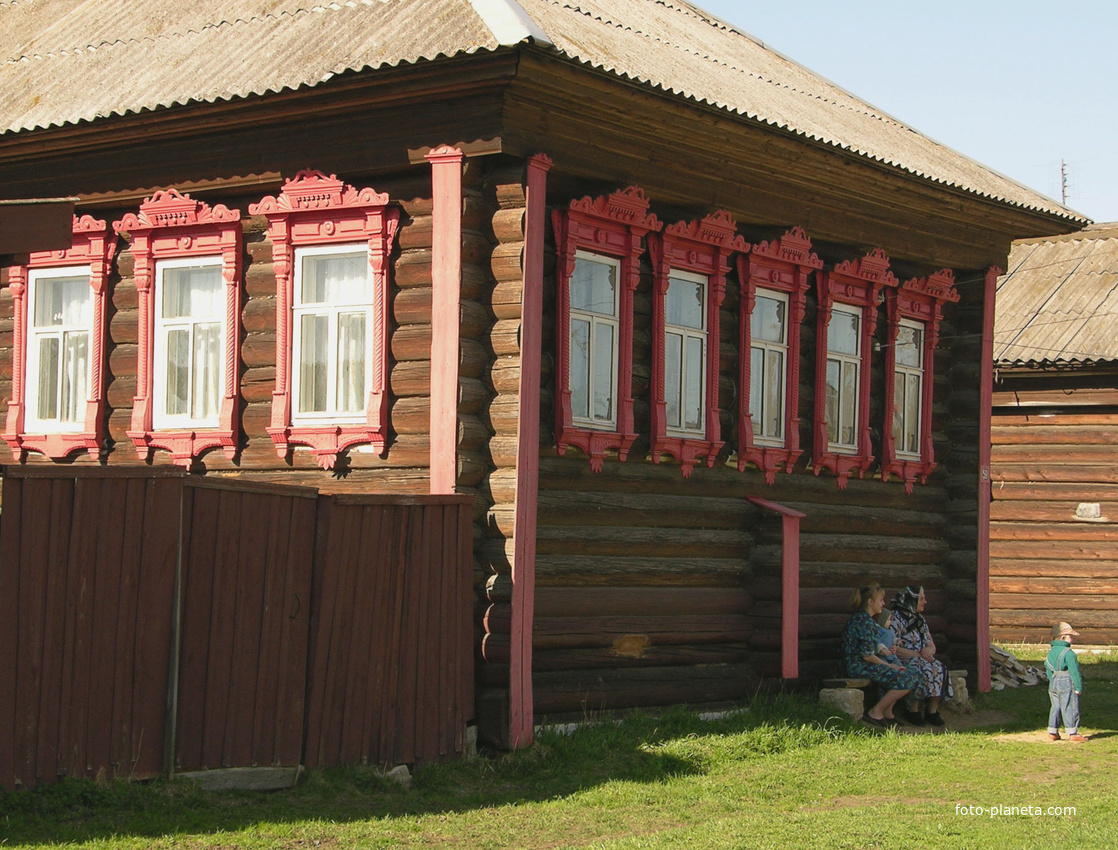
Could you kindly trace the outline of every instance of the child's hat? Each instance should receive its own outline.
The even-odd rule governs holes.
[[[1052,638],[1057,639],[1066,635],[1078,636],[1080,634],[1072,628],[1071,625],[1066,622],[1057,622],[1052,628]]]

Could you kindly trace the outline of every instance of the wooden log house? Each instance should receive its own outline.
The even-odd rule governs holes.
[[[1118,277],[1118,224],[1096,224],[1070,235],[1017,240],[1011,249],[1007,274],[999,279],[994,354],[996,371],[993,398],[991,477],[990,620],[992,638],[1005,642],[1047,643],[1053,623],[1068,620],[1080,633],[1079,643],[1110,645],[1118,643],[1118,500],[1115,475],[1118,435],[1118,341],[1114,332],[1114,285]]]
[[[542,717],[648,705],[736,700],[753,693],[759,680],[833,675],[851,586],[870,579],[928,587],[935,635],[955,666],[981,672],[986,617],[984,440],[993,286],[1013,238],[1074,231],[1082,217],[946,148],[682,0],[425,0],[353,1],[312,8],[289,0],[225,6],[158,0],[112,7],[83,0],[46,0],[5,10],[0,108],[0,193],[5,197],[76,196],[75,247],[4,271],[0,293],[0,392],[10,399],[4,436],[15,463],[106,467],[179,465],[194,475],[313,487],[324,493],[458,493],[472,496],[478,724],[488,740],[519,747]],[[47,377],[29,288],[78,265],[91,284],[84,396],[59,413],[68,378]],[[196,306],[168,308],[171,289],[199,293]]]

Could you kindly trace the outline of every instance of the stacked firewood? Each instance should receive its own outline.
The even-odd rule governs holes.
[[[1001,690],[1007,687],[1032,686],[1047,682],[1047,677],[1043,667],[1027,666],[1023,664],[1011,653],[993,644],[990,647],[991,673],[991,687],[996,690]]]

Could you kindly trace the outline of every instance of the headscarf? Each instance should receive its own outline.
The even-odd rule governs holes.
[[[917,632],[921,630],[925,623],[925,618],[917,611],[920,595],[923,591],[922,586],[907,586],[898,592],[894,597],[891,604],[892,609],[903,613],[903,619],[907,627],[905,633]]]

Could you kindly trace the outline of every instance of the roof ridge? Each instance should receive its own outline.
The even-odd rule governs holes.
[[[516,0],[466,0],[501,46],[512,46],[530,39],[538,43],[552,45],[552,39],[526,9]]]
[[[345,7],[352,9],[361,6],[372,6],[379,2],[383,4],[386,0],[341,0],[337,2],[307,4],[291,9],[285,9],[242,17],[226,18],[197,27],[175,30],[137,38],[102,40],[97,43],[30,54],[26,53],[4,60],[0,65],[10,65],[33,60],[43,61],[48,58],[82,53],[120,46],[125,46],[150,42],[154,44],[171,41],[193,35],[201,35],[210,30],[218,30],[225,26],[247,25],[268,20],[279,21],[285,18],[297,18],[305,15],[330,11],[340,11]],[[11,6],[28,0],[6,0]],[[4,0],[0,0],[0,5],[5,5]]]

